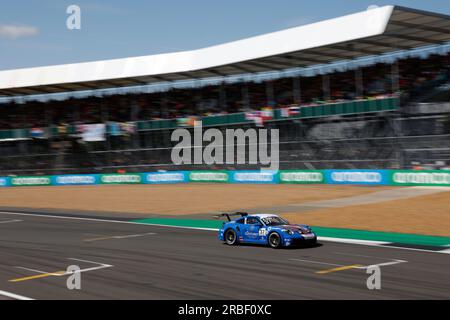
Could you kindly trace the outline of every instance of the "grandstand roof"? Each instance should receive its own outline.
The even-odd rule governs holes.
[[[232,42],[196,50],[121,59],[23,69],[0,71],[0,96],[11,96],[41,94],[100,89],[141,85],[170,81],[187,80],[279,70],[323,64],[404,50],[408,50],[426,46],[444,44],[450,42],[450,15],[422,11],[398,6],[385,6],[333,19]]]

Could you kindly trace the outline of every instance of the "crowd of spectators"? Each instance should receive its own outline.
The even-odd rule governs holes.
[[[101,123],[111,121],[122,122],[182,118],[193,116],[215,115],[258,110],[268,106],[279,108],[296,104],[308,105],[366,98],[392,94],[415,92],[427,83],[449,78],[449,55],[431,55],[425,59],[417,58],[409,58],[398,61],[399,78],[397,85],[394,81],[392,64],[380,63],[361,68],[359,74],[361,78],[358,85],[355,69],[327,74],[330,86],[326,93],[323,89],[323,75],[297,78],[301,87],[300,96],[294,94],[294,78],[283,78],[271,81],[269,91],[267,82],[243,82],[190,89],[174,89],[164,92],[133,94],[120,94],[104,96],[93,96],[85,98],[72,98],[62,101],[39,102],[35,101],[22,104],[12,103],[0,105],[0,130],[55,126],[63,124],[80,124]]]

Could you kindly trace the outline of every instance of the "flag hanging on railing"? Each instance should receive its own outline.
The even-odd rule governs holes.
[[[265,125],[263,124],[267,121],[273,120],[274,116],[274,111],[272,108],[268,107],[264,108],[260,111],[256,111],[248,112],[246,114],[246,120],[255,122],[256,126],[261,127]]]
[[[39,128],[35,127],[30,130],[30,134],[31,138],[40,139],[44,138],[44,130],[41,128]]]
[[[300,115],[300,107],[298,106],[292,106],[290,107],[286,107],[281,109],[281,116],[284,118],[288,118],[293,116],[297,116]]]
[[[80,130],[81,134],[82,137],[85,142],[94,142],[105,141],[106,139],[106,125],[104,124],[90,124],[86,125],[81,125],[77,128]]]

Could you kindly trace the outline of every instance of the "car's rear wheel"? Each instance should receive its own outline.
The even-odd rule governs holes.
[[[271,247],[275,249],[281,248],[282,246],[282,240],[279,234],[277,233],[271,233],[268,240],[270,247]]]
[[[227,231],[226,230],[225,236],[225,240],[226,244],[232,246],[237,244],[237,236],[235,231],[231,229]]]

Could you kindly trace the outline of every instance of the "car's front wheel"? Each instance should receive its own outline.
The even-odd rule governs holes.
[[[282,246],[282,240],[279,234],[277,233],[272,233],[269,237],[268,241],[270,246],[271,247],[275,249],[281,248]]]
[[[233,246],[237,244],[237,236],[235,231],[231,229],[227,231],[226,230],[225,237],[225,241],[227,245]]]

